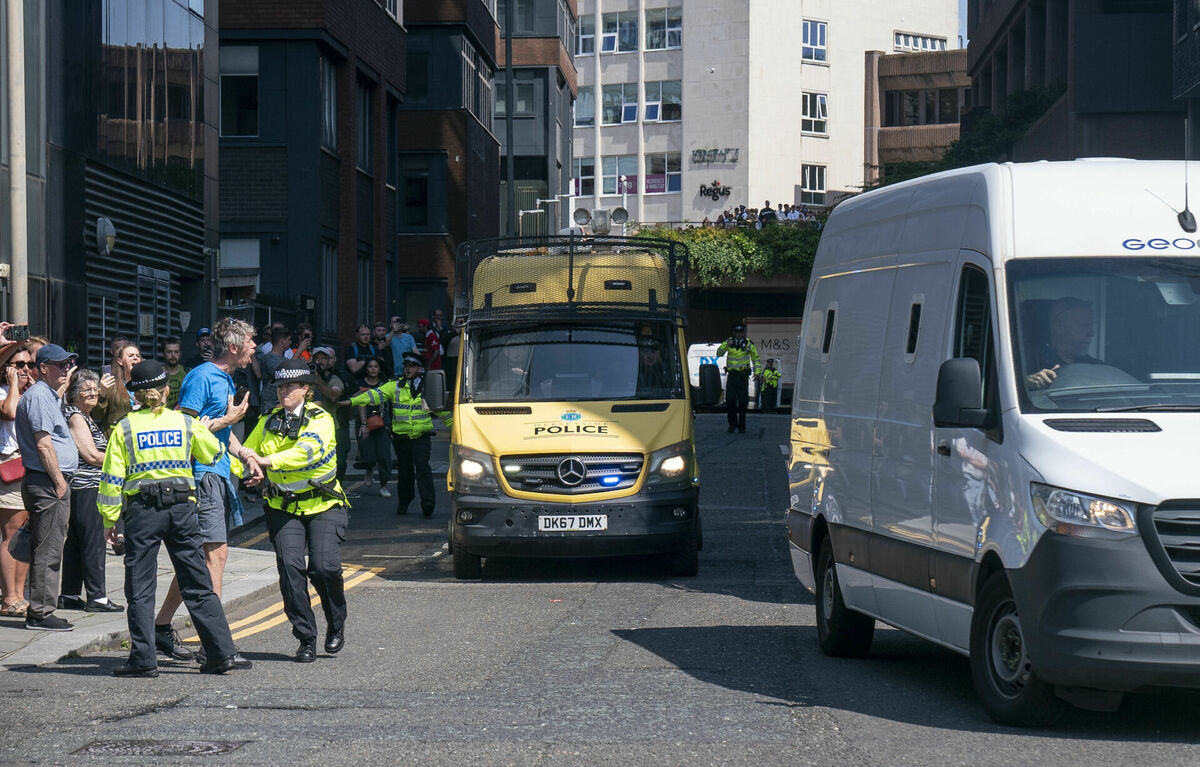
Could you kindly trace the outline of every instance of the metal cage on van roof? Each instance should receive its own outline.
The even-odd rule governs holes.
[[[685,244],[649,238],[566,235],[479,240],[463,243],[457,250],[454,306],[456,326],[469,321],[522,321],[612,317],[685,322],[689,263]]]

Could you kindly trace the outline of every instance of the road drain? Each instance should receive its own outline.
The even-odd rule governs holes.
[[[157,756],[161,757],[221,755],[230,753],[249,741],[206,741],[184,740],[104,740],[91,743],[77,750],[75,754],[107,755],[112,756]]]

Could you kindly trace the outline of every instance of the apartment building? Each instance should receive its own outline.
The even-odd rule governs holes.
[[[578,206],[626,207],[634,220],[645,222],[700,222],[736,205],[760,206],[766,201],[823,206],[862,188],[865,164],[865,51],[943,51],[957,46],[957,0],[632,0],[579,0],[575,60],[580,82],[574,118],[573,192]]]

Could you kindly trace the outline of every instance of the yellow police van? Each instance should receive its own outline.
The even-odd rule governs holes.
[[[459,363],[454,389],[450,471],[446,477],[452,505],[449,538],[456,578],[479,578],[484,557],[573,557],[661,554],[674,575],[695,575],[702,540],[691,400],[686,367],[685,321],[688,262],[685,247],[678,243],[637,238],[570,236],[471,241],[458,249],[454,322],[461,332]]]

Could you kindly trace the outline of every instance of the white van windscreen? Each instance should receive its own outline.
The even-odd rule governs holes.
[[[1059,258],[1014,260],[1007,263],[1014,360],[1023,412],[1094,412],[1200,410],[1200,258]]]
[[[536,327],[499,325],[480,327],[471,333],[464,367],[463,398],[470,402],[510,402],[644,399],[683,399],[682,365],[677,351],[675,329],[670,323],[629,323],[605,324],[547,324]]]

